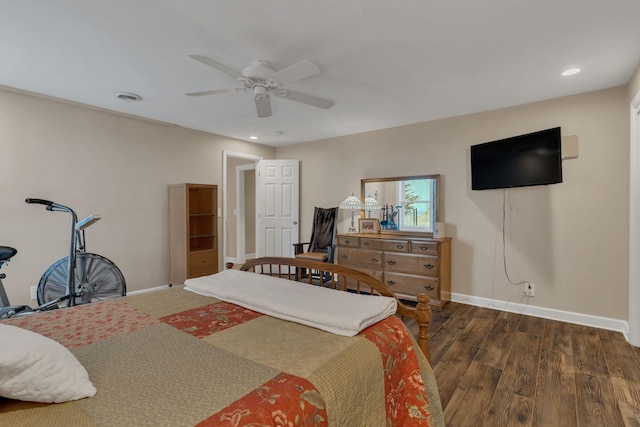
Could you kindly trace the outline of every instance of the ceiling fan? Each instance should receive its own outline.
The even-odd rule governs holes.
[[[260,60],[254,62],[249,66],[243,69],[241,73],[229,68],[206,56],[193,54],[188,56],[234,78],[243,83],[243,87],[187,93],[188,96],[198,96],[237,92],[252,91],[258,118],[268,117],[272,115],[269,94],[282,98],[325,109],[331,108],[335,102],[327,99],[287,89],[282,86],[319,74],[320,69],[314,64],[306,59],[276,72],[268,62]]]

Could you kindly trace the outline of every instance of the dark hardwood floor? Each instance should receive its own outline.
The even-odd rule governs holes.
[[[640,426],[640,349],[629,345],[621,333],[451,302],[441,311],[434,311],[430,332],[431,360],[438,384],[447,426],[451,427],[478,426],[497,427],[504,426],[560,427],[608,426]],[[417,333],[417,327],[412,319],[406,321],[412,333]]]

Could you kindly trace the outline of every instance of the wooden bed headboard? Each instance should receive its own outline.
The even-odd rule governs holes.
[[[432,315],[428,297],[425,293],[417,296],[418,303],[415,308],[402,302],[385,284],[371,276],[357,270],[336,264],[300,259],[280,257],[263,257],[247,261],[240,269],[244,271],[250,271],[300,282],[328,287],[333,289],[368,294],[376,294],[396,298],[398,305],[396,313],[402,316],[415,319],[419,329],[417,341],[419,346],[429,361],[430,353],[428,338],[428,328],[430,324]],[[226,268],[230,268],[234,265],[229,263]],[[322,283],[318,278],[323,277]],[[307,274],[310,270],[314,274]]]

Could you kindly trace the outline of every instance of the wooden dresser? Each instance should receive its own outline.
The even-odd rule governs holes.
[[[421,293],[427,294],[431,299],[431,304],[438,308],[442,308],[451,298],[451,238],[441,238],[435,239],[396,234],[339,234],[337,238],[338,251],[336,259],[338,264],[358,269],[374,277],[388,285],[396,294],[407,299],[416,300],[416,296]]]

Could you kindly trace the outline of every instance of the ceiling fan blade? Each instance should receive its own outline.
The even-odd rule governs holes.
[[[257,114],[258,118],[262,118],[268,117],[272,116],[270,99],[268,95],[262,96],[256,96],[254,97]]]
[[[306,104],[317,107],[326,109],[330,108],[334,105],[334,101],[323,98],[303,93],[285,89],[279,89],[271,92],[277,96],[286,99]]]
[[[320,72],[319,68],[313,63],[307,60],[304,60],[278,71],[267,77],[267,80],[274,80],[282,85],[284,85],[313,76]]]
[[[247,88],[235,88],[231,89],[213,90],[188,93],[184,95],[191,96],[201,96],[219,94],[237,92],[242,92],[248,90]]]
[[[208,57],[202,55],[194,54],[189,55],[189,57],[198,61],[213,68],[230,76],[237,79],[240,78],[245,78],[242,74]]]

